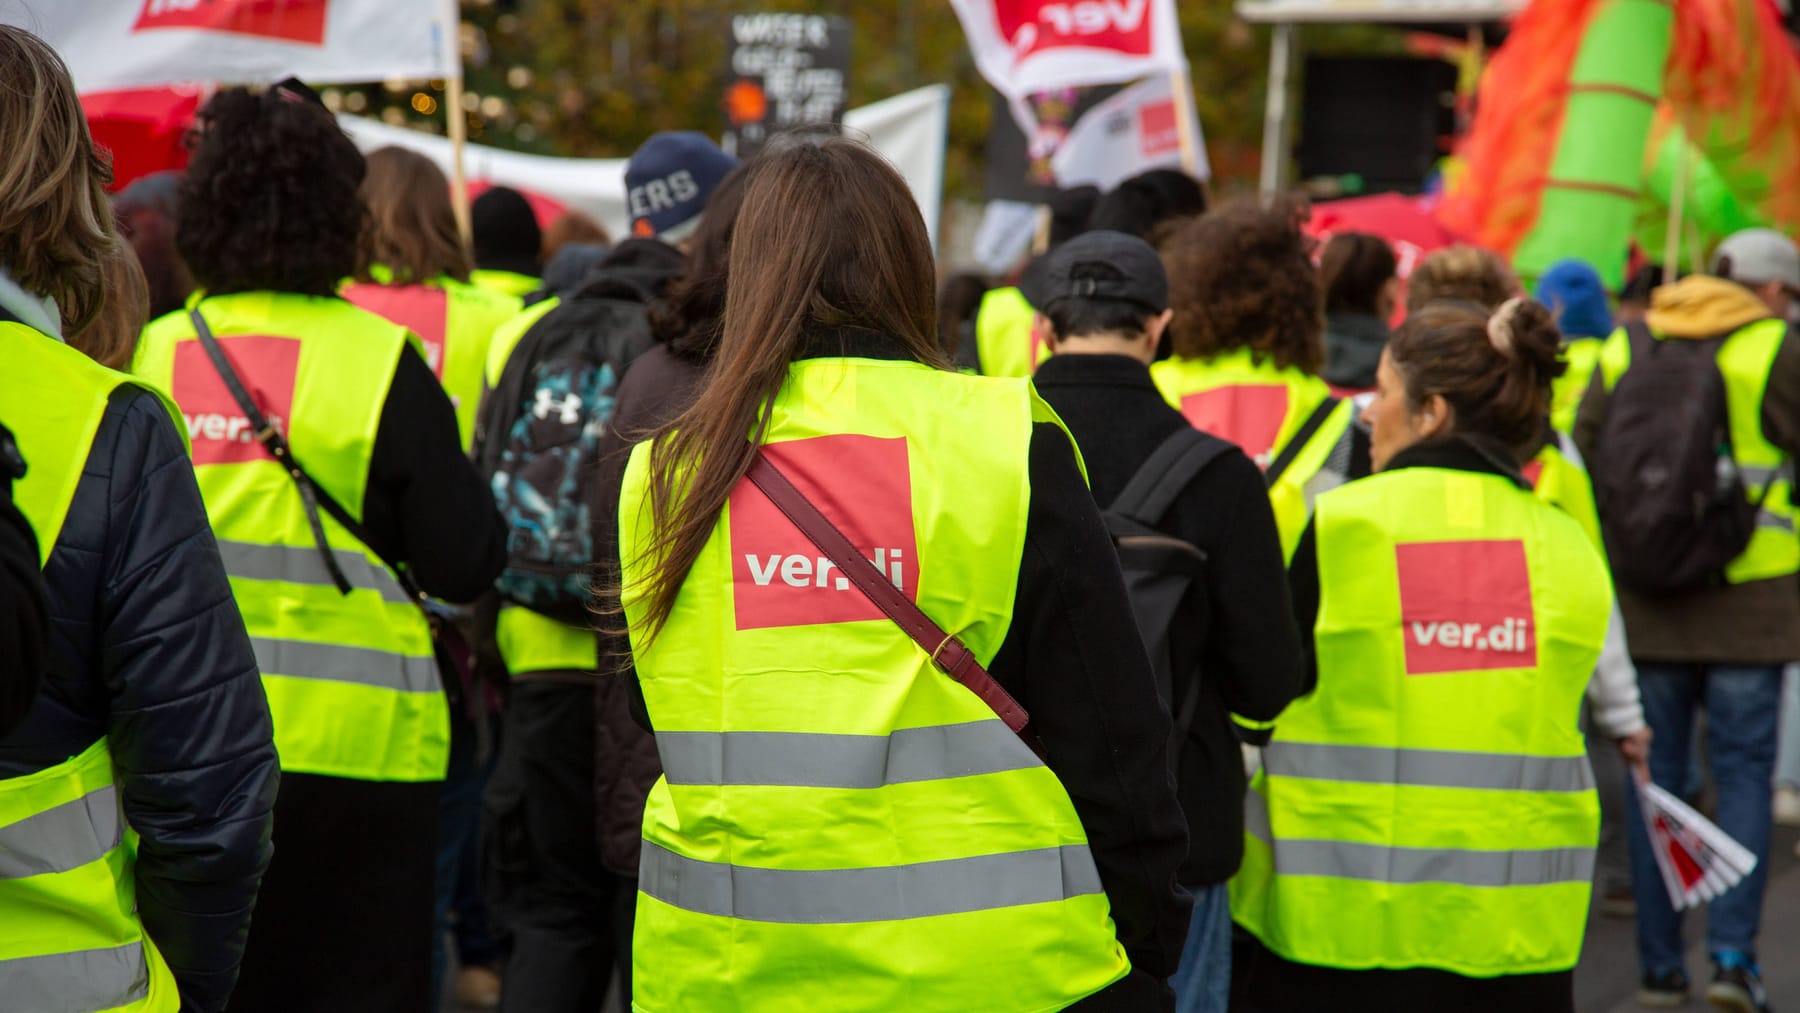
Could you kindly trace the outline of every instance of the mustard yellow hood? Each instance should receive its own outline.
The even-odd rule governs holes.
[[[1752,322],[1770,317],[1771,311],[1753,291],[1733,282],[1705,275],[1692,275],[1653,291],[1651,308],[1645,318],[1651,329],[1661,335],[1674,338],[1711,338],[1732,332]]]

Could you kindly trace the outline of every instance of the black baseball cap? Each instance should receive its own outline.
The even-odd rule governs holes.
[[[1101,229],[1076,236],[1032,262],[1021,277],[1019,289],[1029,303],[1041,312],[1058,299],[1071,298],[1132,303],[1150,313],[1159,313],[1169,307],[1167,274],[1155,249],[1142,239],[1120,232]]]

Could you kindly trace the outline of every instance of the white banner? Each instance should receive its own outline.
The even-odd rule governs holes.
[[[312,84],[371,81],[389,78],[444,78],[459,72],[458,17],[456,0],[0,0],[0,22],[24,28],[49,42],[67,62],[79,91],[86,92],[208,81],[232,84],[266,83],[293,76]]]
[[[950,88],[944,85],[933,85],[845,112],[844,127],[863,136],[895,166],[911,186],[935,245],[941,204]],[[614,237],[630,236],[624,179],[626,159],[583,159],[536,156],[471,143],[465,150],[465,164],[470,178],[537,192],[599,219]],[[390,144],[419,151],[449,173],[451,143],[443,137],[362,118],[340,115],[339,123],[364,152]]]
[[[1109,191],[1124,179],[1154,168],[1184,169],[1178,107],[1169,75],[1158,75],[1117,93],[1085,112],[1061,141],[1050,161],[1058,184],[1063,187],[1090,185]],[[1198,121],[1190,109],[1189,120],[1195,163],[1190,173],[1202,181],[1211,177]]]
[[[1032,92],[1083,85],[1118,83],[1155,75],[1185,74],[1186,65],[1174,0],[952,0],[981,74],[1015,105]]]

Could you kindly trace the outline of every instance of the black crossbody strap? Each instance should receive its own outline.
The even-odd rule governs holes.
[[[322,508],[354,537],[374,551],[374,546],[366,530],[309,475],[294,455],[284,436],[267,418],[248,391],[198,309],[192,309],[189,314],[199,341],[222,381],[253,428],[255,436],[269,454],[286,470],[299,492],[314,540],[332,580],[342,594],[348,594],[355,588],[344,575],[326,535],[319,513]],[[406,595],[423,609],[427,598],[404,568],[388,558],[380,556]]]
[[[1175,499],[1208,465],[1229,450],[1231,445],[1184,425],[1162,441],[1145,460],[1106,510],[1135,521],[1147,527],[1155,527],[1172,506]]]
[[[1341,403],[1340,399],[1329,396],[1318,404],[1300,428],[1271,463],[1265,474],[1266,484],[1272,487],[1293,463]]]

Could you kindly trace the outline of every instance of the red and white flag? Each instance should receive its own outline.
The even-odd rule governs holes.
[[[1033,92],[1086,85],[1120,83],[1154,75],[1185,74],[1186,65],[1174,0],[952,0],[981,73],[997,90],[1016,103]]]
[[[1715,899],[1736,885],[1756,867],[1757,857],[1674,795],[1645,780],[1639,783],[1640,801],[1652,848],[1674,908],[1680,911]]]
[[[1161,74],[1125,89],[1095,105],[1076,121],[1049,158],[1059,187],[1092,185],[1108,191],[1127,178],[1154,168],[1184,168],[1179,117],[1182,107],[1173,93],[1173,79]],[[1199,123],[1189,108],[1189,129],[1195,161],[1191,173],[1201,180],[1211,177]]]
[[[369,81],[390,78],[443,78],[459,72],[458,15],[456,0],[11,0],[0,4],[0,22],[26,29],[49,42],[67,62],[78,89],[84,93],[192,82],[265,83],[293,76],[311,83]]]

